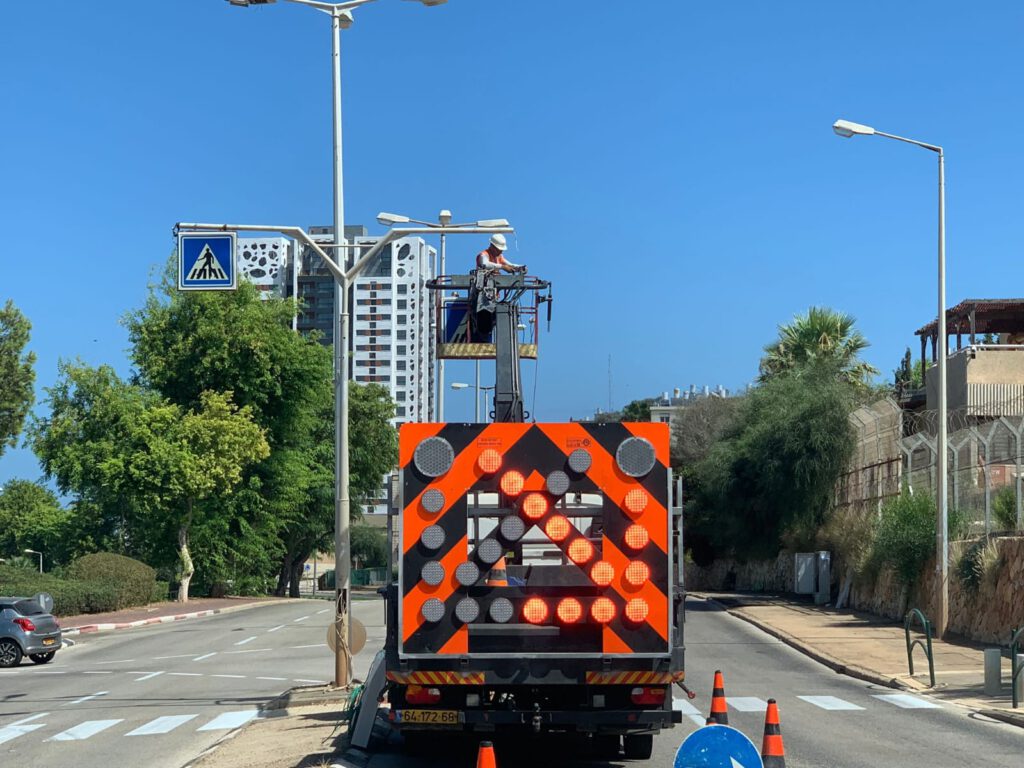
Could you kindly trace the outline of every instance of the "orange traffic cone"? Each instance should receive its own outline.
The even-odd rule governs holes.
[[[785,768],[785,761],[783,740],[781,734],[778,708],[775,699],[768,699],[764,729],[764,733],[761,753],[764,768]]]
[[[481,741],[479,748],[478,756],[476,768],[497,768],[493,743],[489,741]]]
[[[714,719],[717,724],[728,725],[728,717],[722,672],[717,669],[714,674],[714,678],[712,699],[710,715],[710,719]]]
[[[717,721],[712,717],[708,717],[706,720],[706,726],[717,725]]]
[[[506,559],[502,555],[494,565],[489,573],[486,582],[486,586],[491,587],[508,587]]]

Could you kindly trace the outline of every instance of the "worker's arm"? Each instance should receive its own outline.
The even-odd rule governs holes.
[[[505,271],[509,273],[523,272],[527,271],[525,265],[514,264],[510,262],[502,256],[500,267]]]
[[[490,253],[486,250],[477,255],[477,268],[482,269],[495,270],[499,270],[503,268],[503,264],[499,261],[493,261],[490,257]]]

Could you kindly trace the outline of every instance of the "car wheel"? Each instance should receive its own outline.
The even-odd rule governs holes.
[[[52,651],[38,654],[30,654],[29,657],[34,664],[46,664],[54,658],[56,651]]]
[[[0,668],[8,668],[18,666],[23,656],[20,646],[14,640],[8,639],[0,640]]]
[[[653,749],[653,734],[632,734],[624,737],[624,751],[626,759],[642,760],[646,760],[651,757]]]

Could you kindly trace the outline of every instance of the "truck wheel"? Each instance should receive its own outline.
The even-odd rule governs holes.
[[[628,759],[646,760],[651,757],[653,749],[653,734],[631,734],[623,737],[625,757]]]
[[[592,736],[594,752],[597,757],[610,758],[618,758],[620,749],[620,740],[619,736],[606,734]]]

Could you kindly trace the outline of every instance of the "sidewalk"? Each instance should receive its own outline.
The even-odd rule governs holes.
[[[130,628],[159,623],[166,623],[235,611],[260,605],[287,602],[289,598],[255,597],[228,597],[224,598],[202,598],[192,599],[188,603],[164,602],[112,612],[59,617],[64,637],[72,637],[81,634]]]
[[[984,646],[955,638],[945,641],[932,639],[936,685],[930,689],[927,658],[920,647],[914,647],[915,676],[909,675],[903,624],[865,613],[814,606],[790,596],[728,593],[689,593],[717,602],[732,613],[838,672],[881,685],[924,693],[999,719],[1024,727],[1024,701],[1019,709],[1013,711],[1010,687],[1010,660],[1003,656],[1002,695],[995,697],[984,696]],[[911,640],[923,638],[922,634],[912,631]]]

